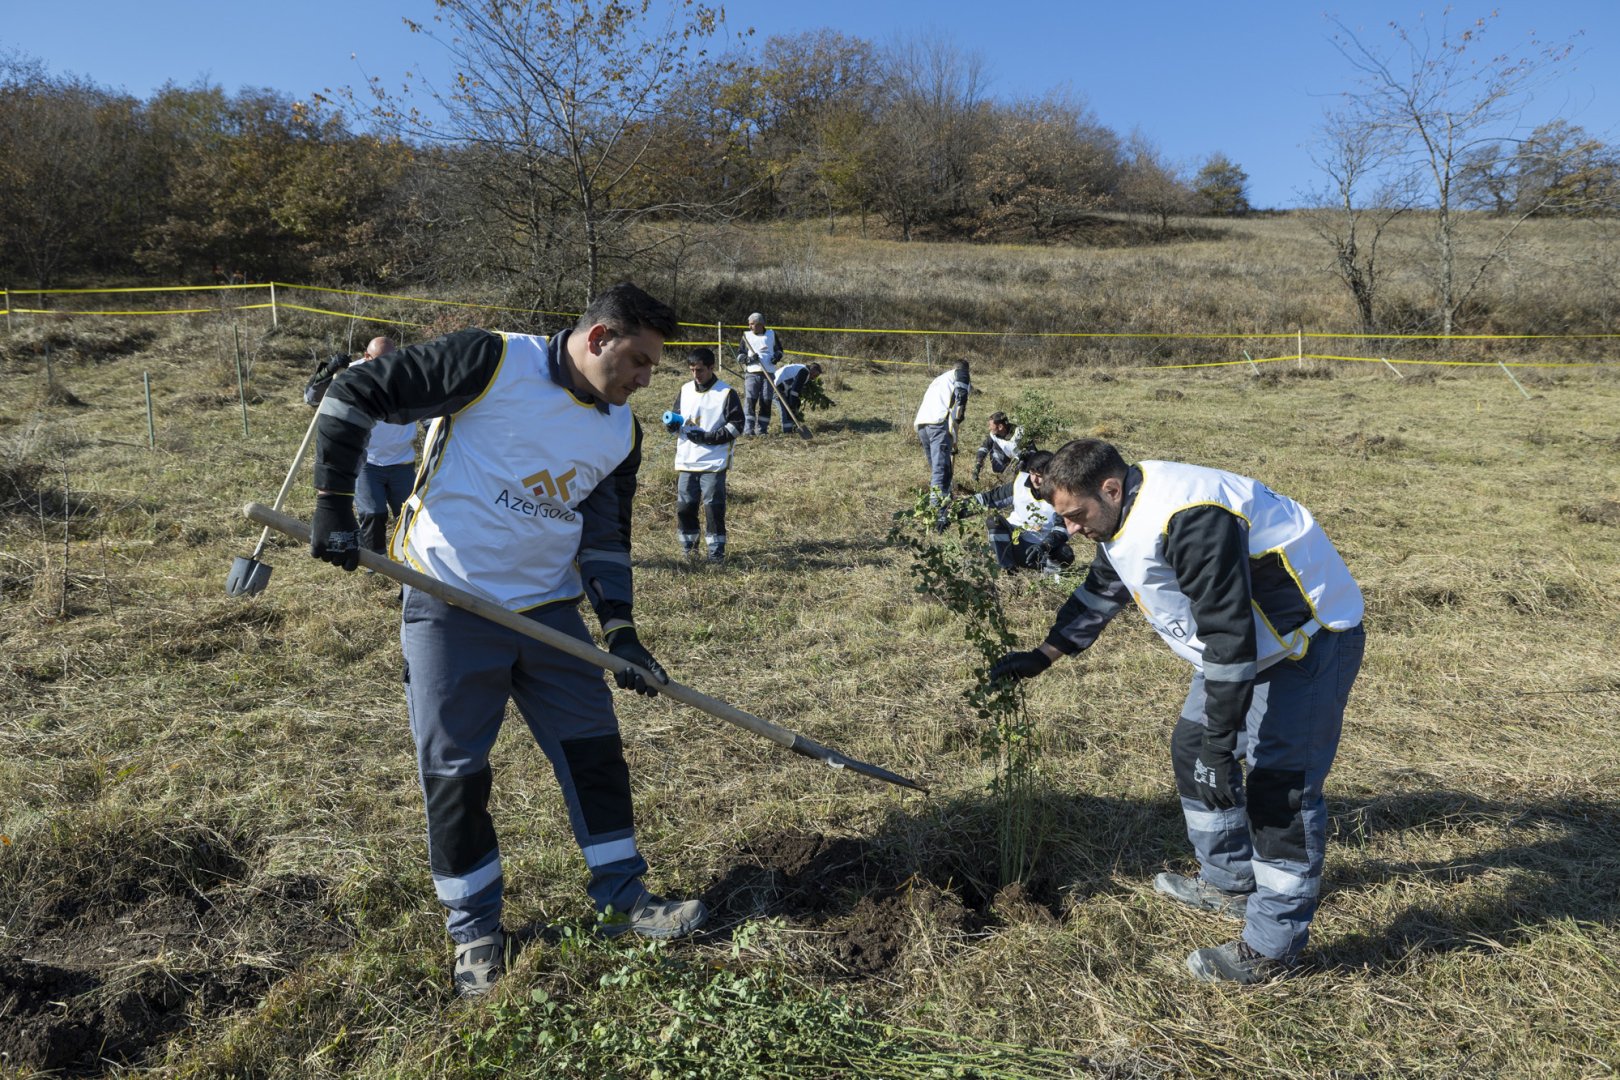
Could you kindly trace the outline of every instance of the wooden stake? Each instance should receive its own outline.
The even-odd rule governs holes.
[[[143,386],[149,442],[149,449],[155,449],[155,429],[149,373],[143,371]]]

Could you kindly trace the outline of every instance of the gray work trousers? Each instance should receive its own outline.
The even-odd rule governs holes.
[[[750,372],[745,375],[744,411],[745,417],[744,434],[768,435],[773,409],[774,393],[770,376],[762,372]]]
[[[640,880],[648,866],[636,848],[629,777],[610,694],[600,668],[407,586],[404,591],[401,635],[410,721],[426,808],[430,867],[436,894],[447,910],[447,930],[454,941],[466,944],[500,927],[503,881],[498,841],[488,807],[494,778],[489,758],[510,699],[551,764],[565,801],[572,830],[590,874],[588,892],[599,910],[629,911],[646,891]],[[576,607],[562,602],[527,613],[537,622],[588,642],[591,638]]]
[[[952,439],[945,423],[926,425],[919,425],[916,430],[928,462],[930,473],[930,486],[934,502],[949,500],[953,475]]]
[[[726,469],[705,472],[678,471],[676,512],[678,536],[684,551],[692,551],[702,537],[698,514],[700,503],[705,512],[708,537],[707,548],[710,554],[723,556],[727,539],[725,521],[726,499]]]
[[[1202,802],[1193,774],[1206,723],[1203,673],[1195,675],[1172,737],[1172,758],[1188,836],[1197,854],[1202,878],[1223,891],[1250,892],[1243,938],[1255,950],[1276,960],[1293,961],[1306,945],[1309,926],[1319,904],[1327,829],[1323,784],[1339,745],[1345,707],[1364,655],[1365,635],[1361,626],[1340,632],[1317,631],[1302,659],[1278,662],[1258,674],[1236,757],[1247,765],[1237,807],[1222,810]]]

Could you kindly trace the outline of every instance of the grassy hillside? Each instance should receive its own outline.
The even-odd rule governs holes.
[[[665,948],[594,944],[579,861],[547,762],[514,722],[497,745],[495,809],[508,879],[507,924],[534,937],[495,1000],[466,1006],[447,995],[449,951],[425,866],[422,815],[401,693],[394,589],[383,578],[343,574],[272,538],[270,588],[253,600],[225,597],[224,574],[258,539],[239,506],[273,499],[310,417],[297,392],[335,324],[304,315],[250,327],[247,436],[218,320],[30,325],[0,338],[0,983],[0,1076],[141,1069],[182,1076],[823,1076],[1612,1075],[1620,1029],[1620,685],[1612,653],[1620,632],[1620,379],[1613,368],[1519,371],[1529,401],[1498,371],[1287,364],[1196,372],[986,363],[969,426],[1036,387],[1053,397],[1070,433],[1110,436],[1132,457],[1178,458],[1247,471],[1311,507],[1341,549],[1368,596],[1369,650],[1328,794],[1333,820],[1325,897],[1304,971],[1277,985],[1242,991],[1193,983],[1181,966],[1188,950],[1231,938],[1237,925],[1175,909],[1150,890],[1155,871],[1190,867],[1166,749],[1189,671],[1130,613],[1091,652],[1032,683],[1026,701],[1039,738],[1038,862],[1023,882],[1001,881],[978,721],[963,699],[973,659],[956,616],[913,591],[907,555],[885,537],[926,472],[908,424],[929,371],[842,365],[811,443],[778,436],[741,445],[732,478],[730,563],[721,571],[681,564],[674,534],[672,441],[652,424],[636,521],[639,622],[672,676],[824,743],[929,783],[926,798],[826,769],[663,699],[617,698],[654,887],[707,897],[716,917],[704,940]],[[793,295],[872,325],[923,325],[933,312],[969,323],[994,310],[1020,326],[1115,325],[1264,328],[1330,310],[1329,288],[1292,290],[1268,243],[1195,244],[1156,268],[1154,252],[974,249],[922,249],[802,236],[735,268],[737,310],[795,311]],[[1015,579],[997,591],[1025,643],[1042,635],[1065,589]],[[674,362],[633,405],[645,421],[665,409],[683,372]],[[154,387],[156,449],[148,449],[141,373]],[[307,465],[288,506],[308,518]],[[1557,283],[1524,281],[1525,295],[1548,301]]]

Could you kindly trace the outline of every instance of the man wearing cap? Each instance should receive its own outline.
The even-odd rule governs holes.
[[[782,347],[775,332],[765,327],[762,314],[755,312],[748,315],[748,329],[744,332],[737,359],[745,371],[745,418],[744,435],[764,435],[768,433],[773,404],[772,389],[776,372],[776,363],[782,355]]]
[[[956,364],[954,369],[935,378],[928,387],[914,419],[914,424],[930,468],[930,503],[936,507],[949,500],[953,473],[952,457],[956,450],[957,433],[964,418],[968,395],[971,391],[969,365],[964,361]]]
[[[700,539],[699,504],[704,508],[707,527],[707,556],[709,563],[723,563],[727,538],[725,525],[726,479],[734,442],[743,428],[743,412],[735,390],[716,377],[714,351],[703,346],[692,350],[689,363],[692,379],[678,390],[667,429],[677,435],[675,466],[678,476],[676,511],[678,535],[685,557],[694,557]]]

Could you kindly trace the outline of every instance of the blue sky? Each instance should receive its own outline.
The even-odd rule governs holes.
[[[1015,4],[938,0],[933,2],[732,0],[725,5],[730,29],[755,28],[754,48],[770,35],[827,26],[881,43],[916,32],[934,33],[983,56],[992,94],[1003,97],[1035,96],[1061,86],[1087,101],[1102,122],[1124,135],[1139,127],[1172,159],[1196,165],[1214,151],[1224,152],[1250,173],[1252,202],[1261,207],[1291,206],[1321,182],[1307,155],[1325,107],[1354,83],[1351,68],[1330,43],[1332,13],[1370,42],[1387,41],[1387,22],[1438,21],[1445,5],[1409,2],[1313,3],[1308,0],[1229,0],[1122,2],[1036,0]],[[363,74],[418,67],[431,72],[438,57],[435,43],[404,30],[400,17],[431,18],[432,0],[214,0],[118,0],[0,0],[0,49],[39,58],[55,73],[74,73],[143,97],[169,79],[184,85],[205,79],[225,87],[268,86],[300,98],[326,87],[360,84]],[[1525,112],[1524,131],[1558,115],[1608,142],[1620,142],[1620,0],[1502,0],[1489,41],[1508,49],[1533,32],[1543,40],[1573,40],[1577,54]],[[1450,17],[1454,26],[1490,13],[1490,2],[1470,7],[1460,0]]]

